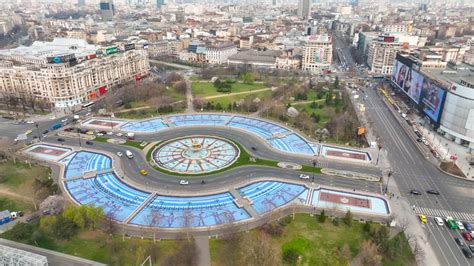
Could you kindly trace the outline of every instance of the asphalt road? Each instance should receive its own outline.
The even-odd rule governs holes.
[[[298,180],[300,172],[293,170],[261,166],[249,166],[235,168],[219,173],[202,176],[190,176],[182,177],[163,173],[152,168],[146,160],[145,155],[139,150],[132,147],[93,141],[93,145],[83,145],[83,147],[105,151],[115,154],[119,151],[125,154],[125,150],[132,150],[135,155],[133,159],[129,159],[125,156],[120,158],[116,156],[120,161],[120,167],[126,177],[131,179],[131,181],[143,184],[149,189],[157,188],[164,189],[168,192],[179,193],[183,194],[196,192],[225,190],[232,187],[232,185],[244,182],[248,180],[264,177],[273,177],[282,178],[290,180]],[[243,136],[238,133],[234,132],[228,134],[227,138],[239,142],[250,154],[252,145],[258,149],[253,156],[280,161],[302,163],[304,160],[310,166],[312,161],[307,159],[305,160],[288,155],[284,155],[273,152],[258,139],[250,136]],[[381,193],[380,183],[339,177],[315,174],[315,184],[338,187],[360,191],[366,191],[376,193]],[[209,129],[186,128],[171,130],[163,133],[150,135],[141,138],[150,141],[163,140],[183,136],[187,136],[195,134],[211,134]],[[56,144],[64,144],[70,146],[80,146],[77,138],[64,138],[66,142],[58,142],[56,138],[49,138],[45,142]],[[331,165],[333,164],[342,169],[354,171],[355,168],[365,170],[365,168],[350,164],[327,162]],[[227,130],[211,130],[214,136],[225,136]],[[191,183],[184,188],[179,183],[180,179],[186,179]],[[144,169],[148,171],[148,176],[143,176],[139,174],[139,169]],[[373,172],[378,174],[378,170],[374,167]],[[205,184],[200,183],[204,180]]]
[[[376,85],[372,89],[365,90],[369,98],[365,101],[366,113],[372,122],[376,135],[382,139],[383,147],[387,152],[387,156],[394,174],[391,182],[395,182],[401,192],[401,196],[406,198],[414,206],[434,210],[433,213],[444,214],[460,212],[467,213],[474,213],[474,183],[449,176],[439,171],[434,164],[430,154],[425,153],[423,148],[419,146],[424,144],[417,143],[414,132],[400,116],[394,114],[390,111],[376,91]],[[451,230],[446,227],[438,227],[430,216],[428,225],[425,226],[427,239],[434,249],[442,265],[474,265],[473,261],[465,258],[460,249],[454,241],[454,236],[462,239],[459,230]],[[336,37],[336,46],[340,47],[345,56],[346,61],[352,60],[348,47]],[[434,189],[440,192],[439,196],[426,194],[426,190]],[[410,189],[417,189],[423,193],[419,196],[409,194]]]

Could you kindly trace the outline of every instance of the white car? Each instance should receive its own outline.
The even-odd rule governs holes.
[[[89,116],[93,113],[88,112],[87,114],[86,112],[86,116]]]
[[[27,124],[34,124],[34,121],[26,121]]]
[[[115,135],[119,137],[123,136],[123,133],[120,133],[120,132]]]
[[[459,221],[456,221],[456,223],[458,226],[460,230],[465,230],[465,228],[463,224]]]
[[[300,174],[299,177],[301,179],[309,179],[310,178],[309,175],[304,174]]]
[[[439,217],[434,217],[434,219],[437,225],[439,226],[443,226],[444,224],[443,220]]]
[[[64,118],[66,119],[62,119],[61,122],[64,123],[68,121],[68,118]]]
[[[180,185],[188,185],[189,183],[189,181],[185,180],[180,180]]]
[[[100,136],[104,136],[104,134],[102,133],[98,133],[95,135]]]
[[[450,220],[454,220],[453,217],[447,216],[445,219],[446,223],[447,222]]]
[[[122,157],[124,155],[120,152],[115,153],[118,155],[116,156]]]
[[[113,135],[115,133],[111,132],[107,132],[107,135]]]

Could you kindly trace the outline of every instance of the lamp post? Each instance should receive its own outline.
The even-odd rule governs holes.
[[[35,126],[37,131],[37,135],[40,142],[41,142],[41,136],[39,132],[39,127],[38,123],[35,123]]]
[[[313,163],[313,170],[312,183],[314,183],[315,177],[315,168],[317,164],[317,160],[315,158],[312,163]]]
[[[388,191],[388,187],[390,179],[390,177],[391,177],[393,173],[392,170],[389,170],[388,175],[388,177],[385,189],[385,193],[389,192]]]
[[[81,148],[82,147],[81,144],[81,130],[79,127],[77,130],[78,135],[79,147]]]

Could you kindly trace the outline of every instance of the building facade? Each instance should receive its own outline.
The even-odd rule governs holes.
[[[68,53],[63,52],[57,53],[52,53],[42,56],[39,64],[30,64],[26,63],[18,65],[18,61],[12,60],[0,60],[0,97],[21,97],[27,95],[42,99],[55,107],[69,107],[87,102],[93,101],[116,86],[134,80],[139,80],[148,74],[149,70],[148,56],[146,50],[135,50],[132,44],[121,48],[117,47],[101,48],[93,52],[86,50],[80,50],[77,54],[72,51]],[[15,58],[20,59],[18,53]]]
[[[320,73],[329,68],[332,62],[332,55],[333,45],[331,36],[325,35],[321,35],[317,36],[311,36],[309,37],[306,45],[303,50],[302,66],[302,70],[311,72],[316,73]]]
[[[223,44],[210,45],[206,47],[205,55],[206,59],[206,62],[210,64],[223,64],[227,63],[228,58],[233,55],[237,53],[237,46],[232,43],[221,43]]]
[[[100,5],[99,3],[100,9],[100,14],[103,21],[112,21],[115,14],[115,7],[113,1],[114,0],[100,0]]]
[[[382,38],[376,41],[372,41],[368,46],[367,57],[367,64],[369,68],[369,71],[375,74],[381,74],[388,75],[392,73],[396,54],[399,51],[403,49],[403,44],[398,42],[388,41]]]
[[[298,17],[302,19],[306,19],[310,17],[310,0],[298,0],[298,6],[297,13]]]

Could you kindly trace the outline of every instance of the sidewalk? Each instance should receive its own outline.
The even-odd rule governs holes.
[[[462,171],[466,175],[469,180],[474,180],[474,171],[469,164],[470,159],[474,154],[469,153],[469,148],[456,143],[440,134],[423,125],[423,120],[417,116],[413,115],[415,119],[412,120],[416,122],[416,127],[423,135],[429,143],[440,155],[442,160],[446,161],[450,160],[451,155],[456,155],[458,159],[457,158],[456,164]]]

